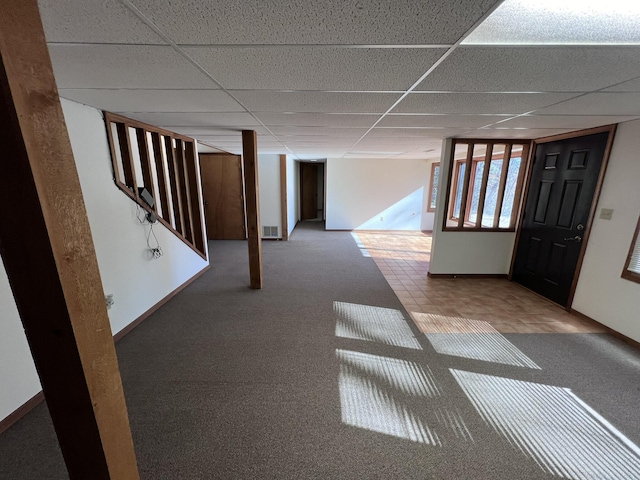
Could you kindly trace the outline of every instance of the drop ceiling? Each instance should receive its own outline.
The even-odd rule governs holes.
[[[150,0],[43,0],[39,3],[60,96],[197,138],[202,145],[240,154],[242,129],[257,130],[259,153],[290,154],[299,159],[341,157],[437,158],[443,137],[504,138],[533,138],[640,118],[640,18],[632,12],[624,16],[620,41],[597,30],[599,18],[613,30],[611,16],[600,8],[596,17],[548,11],[545,17],[531,13],[532,21],[523,17],[524,0],[361,0],[289,1],[189,0],[178,2]],[[567,37],[567,21],[578,37]]]

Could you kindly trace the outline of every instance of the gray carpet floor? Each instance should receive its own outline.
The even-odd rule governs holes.
[[[363,256],[348,232],[323,232],[321,222],[299,223],[289,242],[263,242],[265,285],[262,290],[249,290],[246,242],[220,241],[210,243],[212,268],[116,345],[142,479],[533,479],[556,478],[597,479],[640,479],[640,417],[638,413],[640,360],[638,352],[605,334],[539,334],[426,336],[418,332],[372,260]],[[68,478],[45,405],[41,405],[0,436],[0,478],[4,480]]]

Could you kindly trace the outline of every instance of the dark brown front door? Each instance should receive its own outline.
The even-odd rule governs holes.
[[[236,155],[214,154],[200,154],[200,162],[204,205],[207,234],[207,238],[213,240],[228,239],[246,239],[245,226],[245,217],[241,157]]]
[[[300,166],[301,188],[301,220],[307,220],[316,219],[318,215],[318,164],[310,163],[301,163]]]
[[[513,280],[563,306],[567,306],[586,230],[588,226],[589,216],[609,136],[609,131],[595,134],[538,144],[535,151],[534,161],[523,221],[514,264]]]

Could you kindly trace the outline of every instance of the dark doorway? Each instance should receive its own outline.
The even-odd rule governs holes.
[[[323,220],[324,214],[324,164],[312,162],[302,162],[300,165],[300,170],[301,220]]]
[[[207,239],[216,240],[246,239],[245,222],[245,214],[243,192],[243,182],[241,157],[236,155],[218,154],[200,154],[200,163],[204,206],[207,234]]]
[[[530,289],[563,306],[567,306],[570,299],[584,240],[589,230],[590,214],[610,136],[614,133],[608,130],[604,132],[536,144],[534,159],[520,235],[516,251],[512,279]]]

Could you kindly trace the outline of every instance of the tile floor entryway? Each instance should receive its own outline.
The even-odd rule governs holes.
[[[572,314],[557,305],[506,279],[492,278],[429,278],[427,274],[429,265],[431,245],[431,234],[420,232],[394,231],[359,231],[353,233],[373,259],[420,330],[426,333],[449,332],[470,332],[488,322],[496,331],[503,333],[598,333],[607,331],[603,326]]]

